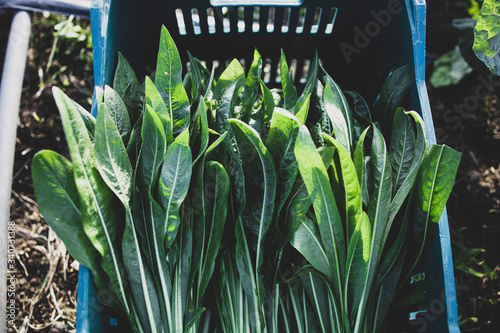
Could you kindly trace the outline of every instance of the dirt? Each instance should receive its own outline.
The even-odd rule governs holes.
[[[87,109],[93,86],[92,70],[86,70],[79,54],[65,54],[63,49],[56,53],[54,67],[43,78],[48,78],[64,65],[72,69],[41,86],[39,73],[46,68],[53,40],[53,29],[46,24],[36,23],[44,20],[36,13],[27,66],[18,127],[12,193],[11,220],[16,222],[16,246],[18,253],[16,281],[16,305],[17,315],[14,325],[9,326],[8,332],[20,331],[24,327],[26,332],[70,332],[75,330],[78,266],[66,252],[63,245],[49,230],[39,212],[35,201],[30,173],[30,162],[34,154],[41,149],[51,149],[67,156],[67,151],[58,114],[50,90],[52,85],[58,85]],[[459,312],[462,331],[487,332],[500,332],[500,241],[500,99],[500,83],[490,82],[490,77],[472,72],[457,86],[435,89],[429,86],[428,90],[438,142],[447,144],[463,154],[454,190],[447,206],[452,239]],[[429,0],[428,5],[428,23],[427,50],[430,57],[436,57],[453,48],[459,37],[451,23],[452,18],[468,16],[464,2]],[[11,12],[0,10],[0,59],[3,63],[3,58]],[[89,25],[87,21],[79,21],[84,25]]]

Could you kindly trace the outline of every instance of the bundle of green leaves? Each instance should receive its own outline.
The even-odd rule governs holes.
[[[181,59],[168,30],[162,28],[155,75],[140,83],[127,61],[120,54],[113,84],[95,93],[99,111],[96,119],[56,88],[53,92],[61,116],[72,162],[50,150],[37,152],[32,164],[33,180],[40,211],[76,260],[89,268],[103,302],[113,307],[138,332],[379,332],[385,329],[384,319],[392,306],[423,298],[423,289],[416,293],[404,293],[406,283],[431,242],[454,181],[460,155],[444,145],[428,145],[424,123],[418,113],[401,109],[412,83],[409,65],[395,70],[387,80],[372,111],[362,97],[354,92],[343,92],[323,68],[317,56],[312,62],[305,87],[299,95],[293,83],[284,53],[280,64],[282,89],[268,89],[262,80],[262,59],[257,50],[247,73],[236,59],[222,71],[208,70],[201,61],[189,55],[190,71],[183,76]]]

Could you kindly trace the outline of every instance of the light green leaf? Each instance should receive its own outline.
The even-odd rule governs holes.
[[[155,80],[155,84],[162,97],[173,122],[173,133],[174,137],[183,131],[189,126],[190,112],[190,107],[189,99],[182,83],[182,63],[176,45],[165,26],[162,26],[160,40],[157,62]]]
[[[340,206],[343,211],[340,216],[344,218],[344,224],[348,241],[362,218],[362,192],[360,182],[358,178],[355,166],[348,151],[343,146],[339,141],[334,139],[328,135],[324,133],[325,142],[331,146],[335,147],[335,153],[331,164],[336,175],[335,179],[332,179],[333,186],[339,188],[339,192],[343,195],[340,199]]]
[[[340,295],[344,284],[344,274],[346,259],[346,243],[341,218],[334,198],[327,171],[312,139],[306,127],[302,126],[299,132],[294,149],[299,168],[300,174],[306,186],[313,206],[321,237],[323,247],[329,258],[332,270],[333,282],[334,288],[336,295]]]
[[[145,83],[145,105],[150,107],[156,114],[162,123],[166,138],[167,144],[171,144],[173,140],[173,131],[174,131],[172,119],[173,115],[172,110],[168,110],[159,91],[150,78],[146,76]]]
[[[224,90],[226,90],[229,85],[236,83],[235,90],[238,93],[245,83],[245,74],[243,68],[240,63],[237,59],[233,59],[220,76],[216,84],[213,95],[214,99],[219,99],[222,95]]]
[[[414,235],[413,250],[414,267],[421,257],[429,247],[438,228],[438,224],[452,189],[460,160],[461,154],[446,146],[442,145],[432,145],[430,150],[423,159],[416,182],[416,197],[413,228]]]
[[[465,76],[473,71],[472,67],[467,62],[462,56],[458,44],[454,49],[444,54],[435,60],[433,64],[433,71],[429,81],[434,88],[449,86],[458,84]]]
[[[485,0],[482,5],[480,10],[478,19],[474,29],[474,39],[473,50],[476,55],[491,71],[495,75],[500,75],[500,3],[496,0]]]
[[[96,134],[95,147],[96,159],[100,174],[108,186],[123,203],[128,206],[131,198],[133,171],[121,135],[115,123],[107,104],[101,104],[99,107],[99,112],[97,116],[96,127]]]
[[[96,120],[90,113],[77,103],[74,101],[72,101],[74,105],[80,114],[83,120],[88,131],[89,136],[92,142],[93,140],[94,142],[94,138],[95,124]]]
[[[347,255],[346,278],[347,284],[345,294],[347,305],[351,318],[355,318],[356,313],[364,291],[365,282],[370,255],[371,237],[371,227],[369,219],[366,213],[362,212],[358,220],[349,243]]]

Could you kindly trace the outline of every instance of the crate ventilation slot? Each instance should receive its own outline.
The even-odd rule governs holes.
[[[332,34],[337,12],[337,7],[322,8],[320,7],[313,8],[299,7],[274,6],[270,7],[262,6],[240,6],[236,7],[212,7],[200,9],[196,8],[186,9],[176,9],[175,14],[180,35],[193,35],[224,33],[238,34],[247,33],[281,33],[285,34],[289,33],[300,34],[323,34],[327,35]]]

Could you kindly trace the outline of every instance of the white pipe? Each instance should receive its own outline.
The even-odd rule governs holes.
[[[2,78],[0,85],[0,332],[5,332],[7,324],[6,317],[7,310],[6,306],[7,294],[7,274],[11,274],[8,269],[8,247],[9,239],[15,239],[15,235],[9,233],[10,201],[17,129],[18,118],[21,95],[31,28],[31,18],[28,12],[21,11],[14,13],[5,56]],[[15,304],[15,315],[18,311],[20,304]],[[15,301],[15,295],[11,298]]]

